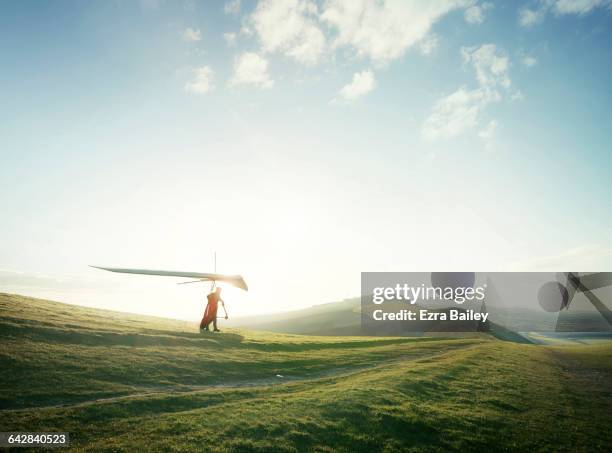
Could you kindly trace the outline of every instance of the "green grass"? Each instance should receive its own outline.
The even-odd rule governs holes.
[[[605,450],[611,448],[612,396],[612,347],[608,342],[590,345],[550,346],[515,344],[483,336],[475,338],[417,338],[312,337],[239,331],[203,336],[189,323],[82,308],[0,293],[0,378],[2,383],[0,431],[70,431],[75,451],[394,451],[499,450],[582,451]]]

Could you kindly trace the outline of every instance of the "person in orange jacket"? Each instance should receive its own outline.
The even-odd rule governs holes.
[[[212,322],[213,326],[213,332],[220,332],[217,326],[217,314],[219,301],[222,306],[225,313],[225,319],[228,319],[228,315],[225,306],[224,302],[221,298],[221,288],[217,287],[215,291],[207,295],[207,305],[205,310],[204,315],[200,324],[200,332],[209,331],[209,327]]]

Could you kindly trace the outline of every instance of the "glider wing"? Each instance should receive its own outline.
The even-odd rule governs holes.
[[[110,268],[94,266],[89,266],[99,269],[106,270],[111,272],[135,274],[161,276],[193,278],[203,281],[216,281],[228,283],[238,288],[248,291],[248,287],[242,276],[238,275],[230,275],[211,273],[200,273],[194,272],[172,271],[139,269],[115,268]]]

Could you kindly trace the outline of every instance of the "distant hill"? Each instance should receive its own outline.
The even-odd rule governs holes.
[[[309,335],[364,335],[361,326],[361,298],[350,298],[341,301],[321,304],[298,310],[273,314],[243,317],[227,321],[226,325],[270,332]],[[486,308],[490,315],[486,331],[498,337],[515,341],[521,339],[515,332],[530,332],[534,331],[549,332],[559,331],[604,332],[612,330],[594,309],[583,305],[576,304],[570,311],[564,311],[560,314],[543,312],[541,309],[513,308],[491,305]],[[448,324],[445,326],[438,322],[426,323],[421,321],[412,329],[398,322],[382,333],[386,335],[405,335],[426,334],[430,335],[436,332],[445,332],[445,337],[450,333]],[[479,328],[468,327],[456,330],[471,331],[484,331]],[[453,330],[458,324],[453,324]]]
[[[238,318],[227,323],[233,327],[246,327],[250,329],[274,332],[307,335],[364,335],[361,322],[361,298],[352,298],[340,301],[316,305],[308,308],[287,312]],[[448,325],[442,326],[440,322],[430,322],[421,321],[412,324],[415,328],[410,328],[406,324],[398,323],[391,323],[386,325],[387,329],[378,334],[391,335],[407,335],[411,336],[444,332],[445,336],[452,334]],[[473,321],[468,328],[458,329],[467,332],[483,331],[472,327]],[[506,330],[496,326],[496,330]],[[452,326],[457,327],[457,321]]]
[[[251,329],[283,333],[317,335],[361,335],[360,298],[353,298],[335,302],[322,304],[299,310],[287,312],[238,318],[228,321],[227,324],[233,327],[247,327]]]

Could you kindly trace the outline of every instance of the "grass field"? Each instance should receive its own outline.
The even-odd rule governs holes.
[[[233,330],[219,334],[200,335],[194,324],[79,307],[0,293],[0,431],[69,431],[74,451],[390,451],[502,450],[579,451],[610,450],[612,443],[612,344],[605,342],[582,345],[534,345],[503,342],[484,335],[473,338],[417,338],[314,337]]]

